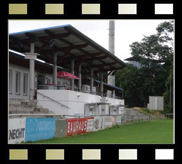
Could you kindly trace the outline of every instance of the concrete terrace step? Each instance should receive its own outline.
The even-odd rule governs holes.
[[[15,112],[22,111],[27,111],[32,112],[34,110],[35,106],[29,105],[23,105],[15,104],[17,105],[13,104],[9,104],[9,112],[12,112],[17,111]]]
[[[31,107],[31,108],[27,106],[17,105],[13,105],[13,108],[12,105],[9,105],[12,107],[9,109],[9,113],[12,114],[19,114],[17,113],[25,114],[29,114],[27,113],[34,114],[49,114],[49,110],[46,108],[37,108]]]
[[[9,99],[9,104],[20,105],[21,105],[21,101],[23,100],[20,99]]]
[[[49,113],[49,109],[45,108],[34,108],[34,112],[40,112]]]
[[[9,113],[12,114],[29,114],[27,113],[32,114],[49,114],[49,109],[45,108],[44,109],[41,105],[37,105],[38,100],[30,100],[14,99],[9,99]]]

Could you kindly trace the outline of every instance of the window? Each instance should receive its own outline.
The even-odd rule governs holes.
[[[12,70],[9,70],[9,93],[12,93]]]
[[[23,95],[28,95],[28,75],[24,73],[23,78]]]
[[[15,92],[16,94],[20,94],[20,72],[16,72],[15,81]]]

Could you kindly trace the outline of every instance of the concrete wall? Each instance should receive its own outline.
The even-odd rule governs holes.
[[[85,104],[84,109],[84,114],[87,115],[87,114],[92,115],[98,115],[102,114],[101,111],[101,106],[99,105],[95,105],[97,104],[93,105]],[[94,107],[92,109],[92,111],[90,111],[90,106]]]
[[[84,107],[85,103],[90,103],[99,102],[101,101],[101,97],[99,96],[85,93],[68,90],[38,90],[37,99],[38,101],[38,105],[42,105],[43,107],[47,108],[51,111],[55,112],[55,114],[65,114],[69,115],[80,114],[84,114]],[[67,107],[62,106],[54,101],[52,101],[55,100],[69,107],[71,109],[65,108]],[[50,98],[45,97],[46,96],[48,96]],[[44,94],[45,96],[43,96]]]
[[[110,107],[107,106],[109,105],[102,106],[102,108],[105,108],[105,114],[122,114],[122,112],[124,109],[124,107],[120,107],[117,105],[125,105],[125,103],[124,99],[118,99],[106,97],[103,97],[102,100],[102,102],[107,103],[109,103]],[[116,111],[113,110],[117,109],[116,110]]]
[[[118,104],[123,105],[124,105],[124,99],[118,99],[106,97],[103,97],[102,100],[102,102],[109,103],[111,104],[109,105],[120,105]]]
[[[67,131],[67,120],[65,119],[56,119],[55,126],[55,138],[58,138],[63,137],[67,135],[66,133]]]

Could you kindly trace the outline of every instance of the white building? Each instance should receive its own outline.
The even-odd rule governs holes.
[[[79,114],[109,114],[120,113],[121,108],[124,104],[124,99],[118,98],[105,97],[106,90],[122,90],[124,89],[109,85],[103,82],[103,73],[106,72],[108,76],[108,71],[112,72],[114,70],[125,68],[125,63],[105,49],[77,30],[69,25],[64,26],[55,27],[17,33],[9,35],[9,48],[11,49],[9,52],[9,99],[28,99],[33,101],[35,93],[37,92],[36,98],[39,104],[48,109],[56,114],[70,115]],[[80,79],[61,79],[57,77],[57,72],[63,69],[62,68],[66,69],[73,74],[77,75]],[[20,52],[21,54],[11,51],[12,50]],[[122,98],[122,95],[118,96]]]

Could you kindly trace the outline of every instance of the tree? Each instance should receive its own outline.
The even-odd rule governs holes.
[[[125,104],[127,104],[131,106],[140,106],[141,104],[140,100],[138,96],[139,95],[140,81],[139,83],[140,79],[138,75],[137,77],[138,72],[137,68],[130,64],[131,65],[129,65],[123,69],[116,72],[116,85],[122,87],[120,88],[124,88],[125,100]],[[121,93],[117,94],[120,95],[121,95]]]
[[[134,60],[140,63],[143,66],[137,69],[129,66],[124,69],[117,72],[116,75],[118,79],[116,82],[119,86],[124,88],[125,92],[125,99],[130,100],[137,96],[137,104],[141,104],[146,105],[150,96],[158,96],[165,95],[165,107],[169,103],[169,99],[167,99],[169,91],[169,76],[171,80],[170,72],[174,69],[172,68],[173,62],[172,60],[173,56],[173,38],[171,35],[173,32],[173,22],[172,21],[168,22],[164,22],[158,25],[156,29],[157,33],[149,36],[143,36],[143,38],[140,42],[136,41],[130,45],[131,50],[131,54]]]

